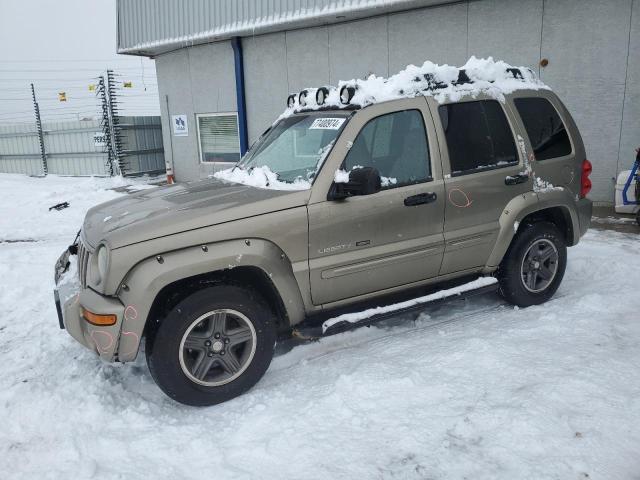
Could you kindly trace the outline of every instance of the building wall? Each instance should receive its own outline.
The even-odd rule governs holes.
[[[594,185],[593,194],[594,199],[613,201],[614,178],[619,168],[618,161],[620,144],[627,60],[638,63],[640,59],[637,54],[629,57],[629,31],[632,2],[628,0],[588,1],[564,0],[560,2],[545,2],[544,20],[541,51],[542,57],[549,58],[550,64],[542,73],[542,79],[555,89],[574,117],[583,137],[588,157],[595,164],[592,179]],[[624,121],[636,124],[636,138],[640,142],[640,116]],[[628,152],[628,158],[632,159],[632,152]]]
[[[491,55],[512,64],[529,66],[558,93],[574,116],[585,141],[588,156],[594,165],[592,199],[605,202],[613,200],[613,176],[632,162],[634,147],[640,144],[640,38],[640,0],[478,0],[388,14],[351,22],[247,37],[243,38],[248,126],[250,143],[283,111],[287,94],[301,89],[373,74],[388,76],[412,63],[421,65],[425,60],[462,66],[470,55],[485,57]],[[165,122],[165,146],[168,150],[173,142],[174,166],[178,180],[196,178],[211,171],[211,167],[199,165],[194,113],[236,110],[232,48],[228,41],[181,49],[157,57],[157,72],[164,120],[168,118],[164,95],[168,95],[170,113],[190,113],[189,137],[168,137],[169,122]],[[550,64],[542,70],[539,66],[540,58],[547,58]]]
[[[205,177],[214,171],[214,165],[200,163],[199,147],[197,135],[196,115],[203,113],[236,112],[235,79],[233,53],[230,41],[221,42],[177,50],[160,56],[156,58],[156,66],[166,160],[173,163],[175,178],[182,180],[192,180]],[[188,119],[188,136],[174,136],[172,132],[171,115],[186,114]]]
[[[634,0],[630,28],[627,68],[625,83],[624,105],[622,117],[622,129],[620,139],[620,147],[618,157],[618,170],[630,168],[634,157],[633,151],[640,146],[640,0]]]
[[[180,48],[199,44],[228,39],[235,36],[244,36],[268,33],[290,29],[335,23],[413,8],[455,2],[459,0],[213,0],[117,0],[117,43],[119,52],[149,55],[156,55]]]

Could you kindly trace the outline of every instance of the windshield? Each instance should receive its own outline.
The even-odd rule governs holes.
[[[331,149],[335,140],[346,123],[348,114],[340,112],[335,112],[324,116],[315,114],[291,116],[282,120],[266,133],[240,162],[238,166],[244,170],[251,171],[256,168],[273,172],[279,182],[292,183],[311,183],[322,163]]]

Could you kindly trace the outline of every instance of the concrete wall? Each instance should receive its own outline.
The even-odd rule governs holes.
[[[593,162],[593,198],[600,200],[613,200],[613,179],[616,175],[618,164],[619,147],[625,89],[627,61],[639,62],[637,54],[632,58],[629,54],[629,31],[632,2],[628,0],[610,0],[606,2],[588,1],[565,1],[559,2],[545,2],[544,20],[541,51],[543,58],[549,58],[550,64],[542,73],[541,78],[554,88],[575,118],[586,145],[588,158]],[[637,128],[640,118],[625,120],[636,124],[637,141],[640,141],[640,132]],[[629,151],[628,158],[632,158]]]
[[[627,168],[633,158],[633,149],[640,141],[640,0],[477,0],[383,15],[363,20],[243,38],[248,124],[250,143],[283,111],[287,94],[309,86],[319,86],[373,73],[385,76],[396,72],[410,63],[421,64],[424,60],[460,65],[470,56],[493,56],[513,64],[530,66],[558,93],[574,116],[583,135],[588,156],[594,165],[592,198],[605,202],[613,200],[613,178],[620,169]],[[157,57],[157,69],[165,129],[168,124],[164,95],[168,94],[171,114],[236,110],[232,51],[228,41],[183,49]],[[211,168],[198,165],[198,151],[194,116],[188,138],[173,137],[175,170],[178,179],[196,178],[207,173]],[[540,58],[547,58],[550,64],[542,70],[539,66]],[[165,148],[171,144],[165,130]]]
[[[624,104],[622,118],[622,129],[620,139],[620,146],[618,160],[618,170],[631,168],[634,156],[633,149],[640,147],[640,0],[634,0],[633,7],[630,30],[630,41],[628,50],[627,71],[625,82],[625,86]]]
[[[235,80],[233,54],[230,42],[220,42],[175,51],[156,58],[156,68],[160,101],[165,159],[173,162],[174,173],[177,179],[190,180],[205,177],[214,171],[214,165],[200,163],[197,133],[196,113],[236,112]],[[171,115],[186,114],[188,119],[188,136],[174,136],[171,132]]]

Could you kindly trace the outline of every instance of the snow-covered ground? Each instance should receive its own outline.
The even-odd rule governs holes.
[[[346,478],[459,479],[631,479],[640,476],[640,315],[637,307],[640,281],[640,241],[636,235],[592,230],[578,246],[569,250],[569,267],[557,296],[546,305],[518,310],[491,296],[453,303],[423,314],[416,322],[396,320],[383,326],[337,335],[278,356],[261,382],[252,391],[228,403],[203,409],[181,406],[164,396],[150,378],[142,355],[134,365],[105,365],[58,328],[52,293],[54,260],[75,235],[85,210],[92,204],[120,194],[107,189],[114,180],[56,178],[36,179],[13,175],[0,176],[0,294],[0,478],[78,479],[99,478],[153,479],[214,477],[227,479],[282,478],[309,479]],[[69,200],[69,209],[49,212],[48,206]]]

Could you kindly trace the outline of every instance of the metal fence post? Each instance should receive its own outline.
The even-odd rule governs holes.
[[[115,161],[117,165],[119,173],[123,176],[126,172],[126,166],[123,161],[122,142],[122,134],[120,124],[117,95],[115,76],[112,70],[107,70],[107,77],[106,75],[107,84],[106,88],[108,103],[112,140],[111,142]]]
[[[35,91],[33,82],[31,85],[31,90],[36,120],[36,126],[39,142],[41,158],[42,163],[43,175],[46,176],[48,172],[48,169],[46,155],[42,126],[39,108],[36,98]]]
[[[97,94],[100,98],[101,102],[101,109],[102,113],[101,124],[105,139],[107,158],[107,165],[110,177],[116,175],[117,162],[114,154],[113,141],[111,127],[111,114],[109,106],[108,94],[104,79],[104,76],[99,76]]]

